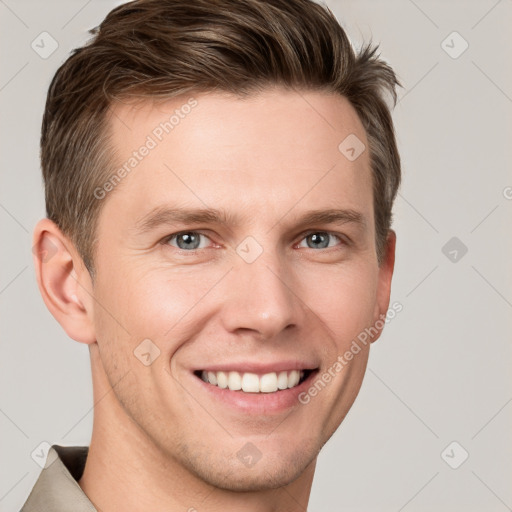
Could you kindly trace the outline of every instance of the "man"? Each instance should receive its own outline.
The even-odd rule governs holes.
[[[346,416],[361,387],[372,342],[380,336],[389,305],[396,236],[391,228],[392,206],[400,181],[400,162],[385,93],[396,101],[396,76],[368,44],[357,55],[331,11],[309,0],[141,0],[119,6],[110,12],[87,45],[75,51],[57,72],[50,86],[42,127],[41,152],[48,216],[34,228],[35,263],[39,289],[48,308],[70,337],[89,346],[94,389],[94,423],[90,447],[51,447],[46,465],[22,511],[149,511],[295,511],[306,510],[318,453]]]

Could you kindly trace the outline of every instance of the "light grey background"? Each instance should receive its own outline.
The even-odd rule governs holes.
[[[326,4],[332,9],[357,47],[371,36],[380,44],[382,56],[393,66],[405,86],[394,114],[403,165],[403,183],[396,202],[394,227],[398,234],[397,256],[391,301],[399,301],[404,309],[386,327],[382,337],[372,348],[368,370],[361,392],[347,418],[320,455],[309,508],[310,512],[331,511],[512,511],[512,383],[511,379],[512,269],[511,215],[512,211],[511,135],[512,101],[512,0],[451,1],[401,0],[382,2],[329,0]],[[0,0],[0,54],[1,162],[0,217],[3,244],[0,256],[1,358],[0,439],[0,511],[19,510],[41,470],[30,455],[43,442],[71,445],[89,445],[94,411],[87,347],[69,339],[47,310],[37,290],[31,252],[32,229],[44,212],[44,198],[38,158],[41,116],[50,79],[72,49],[88,39],[87,30],[99,23],[111,8],[123,2],[91,0],[31,1]],[[58,42],[58,49],[44,60],[30,46],[44,30]],[[453,263],[441,250],[453,236],[469,249]],[[456,470],[449,467],[460,463],[465,449],[470,456]],[[468,49],[454,59],[467,41]]]

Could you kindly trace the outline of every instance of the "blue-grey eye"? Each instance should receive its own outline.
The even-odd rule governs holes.
[[[201,241],[201,236],[206,236],[196,232],[190,231],[192,232],[186,232],[180,233],[173,235],[168,239],[168,244],[172,240],[176,240],[177,248],[184,250],[194,250],[198,249]]]
[[[329,247],[330,238],[336,238],[339,240],[341,239],[339,237],[330,233],[324,232],[315,232],[311,233],[304,237],[304,240],[308,240],[308,248],[315,248],[313,249],[319,248],[321,249]]]

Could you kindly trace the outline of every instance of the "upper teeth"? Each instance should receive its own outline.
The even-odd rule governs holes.
[[[304,374],[304,371],[293,370],[289,371],[282,371],[278,373],[275,372],[264,374],[260,376],[253,373],[241,373],[234,371],[227,372],[221,371],[214,372],[212,371],[202,371],[201,376],[202,380],[216,386],[223,388],[228,388],[232,391],[242,390],[244,392],[262,392],[267,393],[294,387],[297,385]]]

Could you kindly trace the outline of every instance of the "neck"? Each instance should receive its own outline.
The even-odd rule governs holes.
[[[257,491],[239,492],[214,487],[191,472],[159,448],[126,413],[116,397],[101,364],[97,345],[90,346],[94,396],[94,416],[93,431],[84,473],[78,483],[95,507],[103,512],[118,510],[133,512],[156,510],[164,512],[201,511],[218,512],[228,510],[238,510],[246,512],[303,512],[307,508],[316,462],[315,458],[300,476],[288,485],[274,489],[266,489]]]

